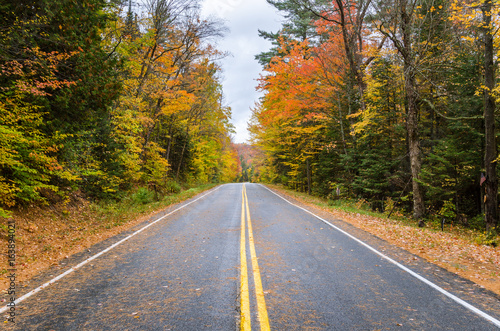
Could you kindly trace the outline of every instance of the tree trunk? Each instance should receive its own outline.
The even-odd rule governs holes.
[[[410,77],[406,77],[406,90],[408,105],[408,112],[406,121],[406,125],[408,134],[408,140],[410,164],[412,179],[414,219],[421,220],[425,213],[424,204],[424,200],[421,187],[418,181],[421,169],[421,165],[420,144],[418,132],[418,112],[416,99],[415,80],[413,73],[408,73]],[[419,221],[419,225],[422,225]]]
[[[183,145],[183,147],[181,153],[180,160],[177,168],[176,175],[176,180],[178,180],[180,173],[181,167],[183,160],[183,158],[185,150],[187,144],[187,140],[186,140]]]
[[[495,101],[492,92],[495,86],[495,73],[494,56],[493,37],[491,25],[492,0],[485,0],[484,4],[482,8],[484,25],[483,29],[484,47],[484,76],[485,80],[484,99],[484,115],[485,137],[485,153],[484,158],[486,179],[484,203],[485,211],[485,222],[487,230],[494,228],[498,221],[497,213],[498,203],[498,183],[496,171],[497,147],[495,136]]]
[[[308,188],[308,194],[311,195],[311,171],[309,158],[307,158],[306,161],[306,165]]]
[[[361,67],[362,63],[360,54],[362,45],[362,39],[360,33],[362,28],[353,28],[354,31],[348,29],[349,22],[346,16],[346,9],[348,16],[350,8],[346,8],[342,0],[336,0],[335,2],[337,6],[339,17],[340,15],[340,23],[342,34],[344,47],[349,66],[350,72],[352,79],[356,84],[358,89],[360,106],[361,112],[367,108],[364,99],[364,94],[366,89],[366,85],[364,81],[364,74]],[[362,18],[358,16],[358,21],[355,23],[362,26]],[[359,39],[360,45],[356,44]]]
[[[166,153],[166,157],[165,158],[169,163],[170,165],[170,158],[169,160],[171,149],[171,148],[173,141],[173,125],[174,121],[173,119],[169,119],[171,120],[170,125],[168,131],[168,141]]]
[[[339,120],[341,132],[342,141],[345,155],[347,156],[348,154],[347,149],[347,145],[345,135],[344,127],[343,122],[343,118],[341,110],[341,103],[340,101],[341,99],[338,93],[337,94],[337,100],[338,106]]]
[[[148,143],[149,143],[151,135],[153,131],[156,127],[157,122],[156,117],[157,115],[160,111],[163,100],[162,98],[158,99],[153,113],[151,117],[153,120],[153,124],[145,129],[147,130],[145,138],[144,139],[142,150],[140,157],[141,160],[144,160],[144,157]]]
[[[419,221],[419,226],[423,226],[422,219],[425,213],[423,192],[420,184],[418,181],[421,169],[421,161],[420,144],[418,132],[418,109],[414,58],[412,50],[411,31],[411,18],[407,10],[407,1],[401,1],[401,29],[403,41],[403,49],[399,50],[402,55],[404,62],[404,69],[407,109],[406,127],[407,127],[409,154],[412,179],[413,202],[414,218]]]

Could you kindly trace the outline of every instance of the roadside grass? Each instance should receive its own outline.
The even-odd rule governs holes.
[[[202,192],[213,188],[217,184],[206,184],[189,188],[182,190],[180,187],[177,193],[167,194],[156,200],[155,192],[143,187],[138,188],[135,192],[132,192],[119,201],[101,201],[89,206],[91,210],[103,225],[112,227],[124,224],[136,218],[145,214],[152,214],[169,206],[186,200]]]
[[[367,204],[362,201],[334,201],[312,196],[275,185],[267,185],[267,186],[301,202],[329,213],[336,218],[353,225],[408,251],[478,284],[500,295],[500,282],[498,276],[500,272],[500,247],[489,244],[493,242],[500,242],[500,236],[488,234],[483,231],[469,229],[447,222],[442,232],[440,223],[429,220],[424,228],[419,228],[417,222],[397,211],[389,219],[385,213],[380,213],[370,210]]]
[[[73,197],[72,201],[49,206],[23,208],[13,212],[12,218],[16,225],[16,281],[22,284],[38,273],[51,267],[56,269],[64,266],[67,257],[87,249],[94,244],[127,230],[147,219],[156,213],[174,204],[184,201],[212,188],[218,184],[205,184],[178,190],[174,189],[179,193],[170,193],[159,197],[152,191],[142,188],[129,192],[119,201],[113,200],[92,202],[77,196]],[[0,254],[0,276],[8,272],[7,254]],[[6,226],[2,226],[0,230],[2,246],[7,248],[7,233]],[[7,278],[3,276],[0,282],[0,287],[4,294],[7,288]],[[7,225],[7,220],[2,218],[2,225]]]

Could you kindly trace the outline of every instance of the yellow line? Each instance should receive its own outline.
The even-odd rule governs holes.
[[[259,322],[260,322],[260,330],[265,331],[271,330],[270,328],[268,316],[260,274],[260,270],[258,264],[254,242],[252,227],[248,203],[248,200],[245,186],[243,186],[244,197],[245,199],[247,222],[248,222],[249,242],[252,264],[253,274],[256,296],[257,305]]]
[[[251,331],[251,319],[250,310],[247,267],[246,252],[245,216],[244,211],[244,185],[243,187],[242,193],[241,216],[241,226],[240,249],[240,261],[241,265],[240,278],[240,307],[241,311],[240,314],[240,330]]]

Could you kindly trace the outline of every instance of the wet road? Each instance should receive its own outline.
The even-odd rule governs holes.
[[[25,330],[278,330],[498,330],[500,326],[500,299],[426,262],[410,265],[404,263],[411,254],[399,251],[375,237],[351,228],[338,220],[321,219],[288,202],[265,187],[257,184],[227,184],[171,209],[142,225],[145,229],[128,233],[93,247],[90,252],[70,259],[75,265],[84,262],[76,270],[16,304],[16,326],[5,323],[6,328]],[[97,257],[91,257],[114,243],[114,247]],[[40,284],[51,278],[48,274],[40,279]]]

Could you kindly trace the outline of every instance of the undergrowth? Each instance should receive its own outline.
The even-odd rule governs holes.
[[[136,191],[131,192],[119,201],[101,201],[91,206],[101,219],[106,220],[112,220],[116,223],[119,218],[119,225],[142,214],[154,211],[185,200],[197,194],[215,186],[215,184],[207,184],[182,190],[181,186],[176,183],[170,193],[158,196],[154,191],[144,187],[140,187]]]

